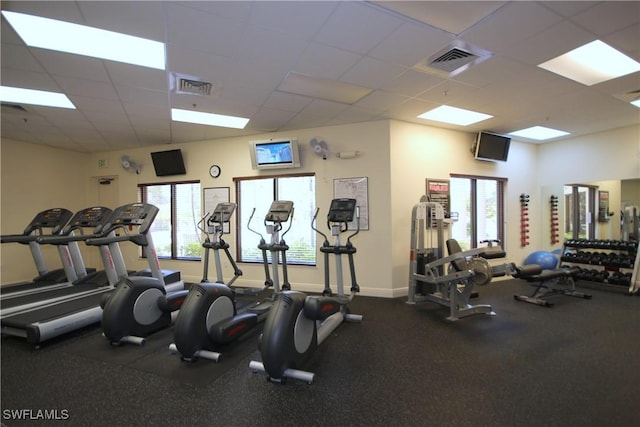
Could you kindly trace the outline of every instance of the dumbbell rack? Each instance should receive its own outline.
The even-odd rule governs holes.
[[[555,245],[555,244],[559,243],[559,228],[558,205],[558,196],[552,195],[550,197],[550,239],[551,245]]]
[[[638,275],[640,252],[638,248],[638,242],[611,240],[569,239],[564,242],[562,251],[561,262],[573,265],[580,265],[580,270],[575,277],[577,279],[609,286],[619,289],[627,288],[629,294],[637,294],[640,289],[638,285]]]
[[[530,196],[527,194],[522,193],[519,198],[520,200],[521,218],[520,216],[521,228],[521,247],[525,247],[529,245],[529,207],[528,207]]]

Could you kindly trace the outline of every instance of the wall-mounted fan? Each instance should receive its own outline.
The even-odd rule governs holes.
[[[132,173],[140,174],[141,172],[142,166],[133,160],[128,156],[125,155],[120,158],[122,168],[126,171]]]
[[[319,137],[315,137],[310,140],[310,145],[316,155],[322,157],[324,161],[327,159],[329,152],[327,143],[323,139]]]

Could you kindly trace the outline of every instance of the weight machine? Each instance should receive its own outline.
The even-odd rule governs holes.
[[[424,302],[433,302],[449,308],[450,313],[446,320],[454,321],[474,314],[483,314],[496,315],[490,305],[471,305],[470,299],[477,296],[473,287],[487,285],[493,277],[513,273],[513,264],[507,264],[491,267],[486,259],[500,258],[506,255],[499,246],[495,245],[463,251],[455,239],[448,239],[446,243],[449,255],[444,257],[444,209],[439,203],[423,201],[413,206],[411,221],[411,240],[409,286],[407,304],[413,305]],[[425,248],[425,237],[426,221],[433,223],[434,219],[436,224],[437,246],[432,248]]]

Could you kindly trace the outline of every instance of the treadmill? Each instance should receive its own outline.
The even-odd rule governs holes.
[[[14,292],[4,297],[0,302],[0,319],[17,312],[64,299],[72,295],[76,296],[83,292],[92,292],[94,287],[102,287],[110,284],[115,285],[119,279],[114,268],[97,271],[93,269],[86,269],[79,247],[78,242],[102,235],[103,227],[109,220],[112,213],[111,209],[99,206],[95,206],[78,211],[58,235],[40,236],[35,240],[40,244],[48,244],[66,247],[66,252],[70,254],[74,269],[73,274],[67,274],[70,281],[52,286],[44,286],[19,292]],[[118,247],[115,248],[116,254],[105,253],[110,250],[106,247],[100,248],[102,259],[108,258],[123,259]],[[91,233],[85,234],[85,229],[92,229]],[[82,283],[93,286],[79,287]],[[111,274],[111,279],[107,276]]]
[[[0,319],[0,333],[25,338],[27,342],[37,347],[43,342],[101,321],[102,313],[100,302],[103,296],[113,290],[127,274],[124,262],[117,261],[117,256],[109,257],[120,252],[115,249],[119,242],[130,241],[138,245],[146,247],[151,275],[164,281],[163,273],[160,269],[153,241],[149,233],[150,227],[159,209],[151,204],[133,203],[116,208],[102,229],[101,237],[87,239],[85,243],[92,246],[107,246],[110,250],[103,252],[108,255],[103,258],[106,270],[116,270],[116,275],[109,274],[109,277],[118,277],[118,283],[102,287],[84,284],[74,285],[80,288],[93,286],[93,292],[80,295],[72,295],[65,299],[22,311]],[[177,290],[185,288],[181,280],[166,286],[168,290]],[[116,231],[124,232],[118,237]],[[176,273],[166,276],[174,278]]]
[[[0,299],[17,292],[28,292],[45,286],[49,286],[67,282],[73,279],[75,275],[68,247],[59,247],[58,251],[64,268],[49,271],[43,256],[41,247],[37,242],[37,237],[48,235],[59,235],[67,223],[73,216],[72,212],[63,208],[53,208],[39,212],[30,222],[22,234],[4,235],[0,236],[0,243],[18,243],[28,245],[39,275],[31,281],[5,285],[0,286]]]

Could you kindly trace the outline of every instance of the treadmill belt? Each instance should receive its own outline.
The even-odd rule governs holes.
[[[79,312],[99,306],[101,297],[107,290],[104,292],[89,295],[79,298],[65,301],[49,306],[41,307],[31,311],[10,316],[1,320],[2,326],[7,326],[22,329],[33,323],[42,322],[62,316]]]
[[[48,291],[25,295],[0,301],[0,308],[5,309],[33,303],[44,302],[49,299],[72,296],[81,292],[89,291],[99,288],[93,284],[79,284],[57,289],[53,289]]]

